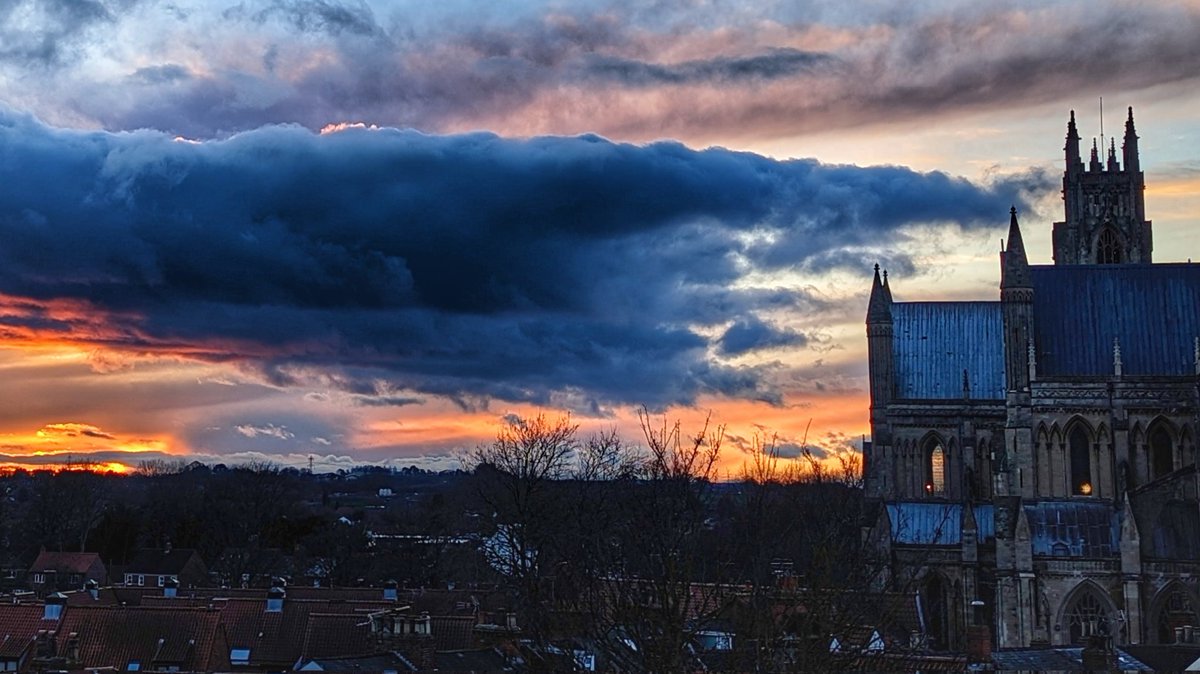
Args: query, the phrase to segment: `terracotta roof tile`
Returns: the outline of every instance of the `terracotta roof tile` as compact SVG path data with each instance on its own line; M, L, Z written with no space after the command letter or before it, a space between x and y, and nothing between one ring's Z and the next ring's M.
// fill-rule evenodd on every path
M299 600L289 596L285 599L281 612L266 612L265 599L229 598L220 612L230 648L250 648L250 663L255 666L291 666L301 657L311 613L357 615L365 622L369 613L395 607L392 602L331 601Z
M72 633L78 634L80 663L84 667L114 667L123 671L131 661L139 661L144 669L156 664L177 666L186 671L211 671L223 666L222 653L218 653L220 611L212 609L162 607L71 606L65 613L57 638L59 652L64 653Z
M37 632L43 629L55 629L60 621L51 621L43 620L44 608L41 604L0 604L0 658L9 659L18 659L32 643Z
M81 552L60 552L43 550L34 561L30 567L31 571L56 570L56 571L82 574L88 572L92 565L100 561L99 555L95 553Z

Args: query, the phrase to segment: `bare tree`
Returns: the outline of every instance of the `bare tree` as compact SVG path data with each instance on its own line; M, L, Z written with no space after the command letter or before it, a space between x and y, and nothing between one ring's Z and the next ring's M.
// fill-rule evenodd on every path
M522 628L538 647L548 644L552 620L551 602L544 582L555 562L563 525L561 480L568 477L579 447L576 437L578 426L566 415L552 420L541 414L529 420L514 419L501 428L494 442L476 448L467 460L473 466L479 497L493 512L496 528L487 548L488 557L506 579L525 624Z

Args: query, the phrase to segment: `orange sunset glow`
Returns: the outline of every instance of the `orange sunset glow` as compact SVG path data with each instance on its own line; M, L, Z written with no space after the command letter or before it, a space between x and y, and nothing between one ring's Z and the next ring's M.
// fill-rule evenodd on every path
M898 301L994 299L1009 208L1018 208L1032 262L1046 262L1052 221L1061 211L1061 142L1072 109L1085 142L1120 126L1126 105L1136 105L1157 261L1186 261L1200 186L1193 148L1200 146L1194 6L1170 0L1087 9L1060 3L921 5L904 18L885 6L707 7L701 18L684 4L642 13L620 4L557 6L526 2L464 14L437 3L403 8L368 0L334 16L307 17L304 2L225 11L190 0L161 13L105 0L94 16L20 10L0 72L0 463L37 468L75 461L135 468L141 461L266 462L332 471L364 464L452 469L505 425L540 414L569 415L583 436L613 428L632 445L643 442L640 409L696 432L707 422L727 434L719 473L736 478L754 447L773 440L784 462L805 454L833 464L859 451L868 429L865 310L874 264L888 271ZM1120 45L1075 44L1077 35L1133 24L1140 30L1113 32ZM1153 35L1166 60L1139 46L1134 35ZM1111 74L1102 82L1076 66L1083 61Z

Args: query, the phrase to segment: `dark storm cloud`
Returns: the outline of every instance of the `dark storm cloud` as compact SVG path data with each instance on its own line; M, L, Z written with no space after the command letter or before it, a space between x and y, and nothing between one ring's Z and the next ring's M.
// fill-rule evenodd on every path
M784 330L768 324L753 315L736 322L728 328L717 342L720 352L726 355L738 355L762 349L785 347L804 347L808 342L808 337L803 334Z
M677 144L623 145L592 136L511 140L488 134L430 136L408 131L352 129L320 137L297 127L270 127L206 143L178 142L159 132L86 133L55 130L19 113L0 112L0 291L6 298L8 329L138 351L168 352L202 360L238 362L275 386L320 384L362 396L361 404L408 404L411 392L448 397L466 407L491 398L549 403L554 392L579 389L591 402L688 403L705 392L779 402L757 367L733 367L709 356L710 348L732 354L771 345L803 345L803 338L756 323L760 310L822 310L821 297L770 289L735 290L744 274L798 268L847 244L885 246L911 226L932 223L999 228L1010 203L1026 204L1033 185L1011 180L983 186L937 173L920 173L898 167L827 166L811 160L780 161L721 149L694 151ZM734 324L715 344L693 328Z
M719 57L666 65L610 56L590 56L583 69L585 74L634 86L650 86L664 84L685 84L699 82L736 82L750 80L769 80L793 75L832 62L833 58L827 54L807 52L791 49L776 49L764 54L740 57Z

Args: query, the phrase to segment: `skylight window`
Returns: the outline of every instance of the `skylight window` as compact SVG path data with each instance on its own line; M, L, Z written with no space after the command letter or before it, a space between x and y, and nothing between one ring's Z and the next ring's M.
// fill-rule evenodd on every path
M235 648L230 650L230 662L234 665L248 665L250 658L250 649L246 648Z

